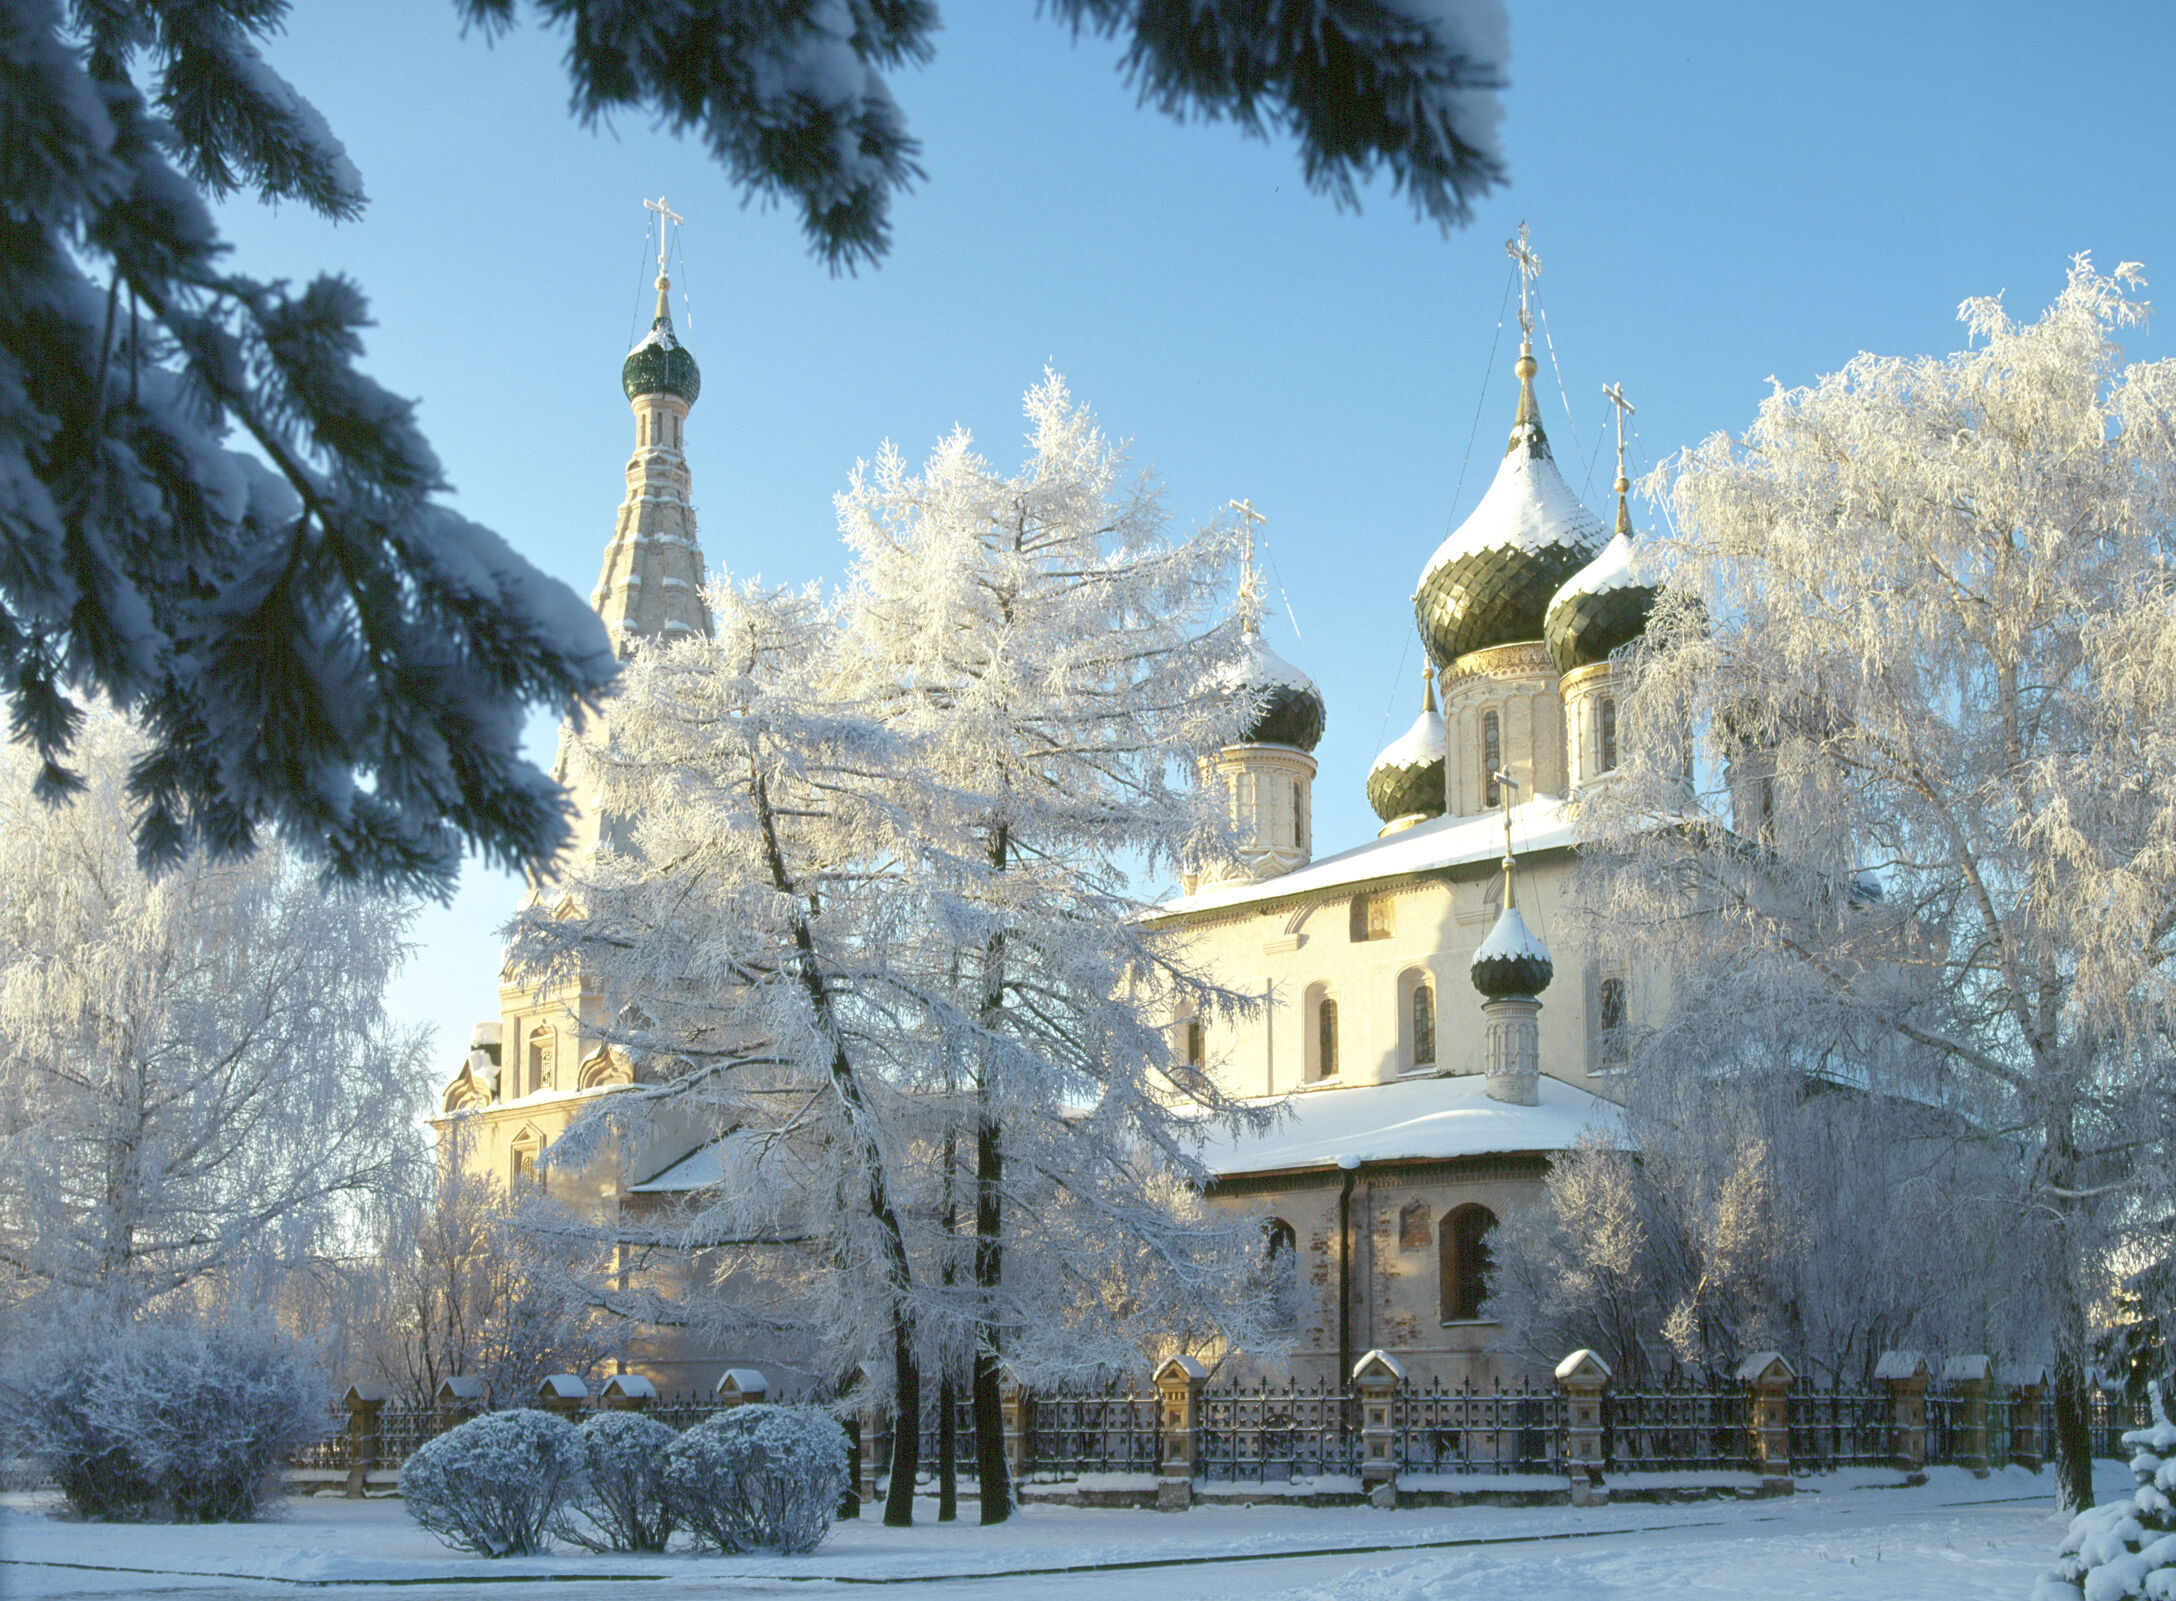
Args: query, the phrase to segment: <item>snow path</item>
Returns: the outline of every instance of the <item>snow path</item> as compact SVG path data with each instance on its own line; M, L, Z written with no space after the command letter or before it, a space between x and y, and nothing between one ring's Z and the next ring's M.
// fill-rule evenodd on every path
M552 1601L637 1601L665 1581L676 1596L801 1596L880 1589L886 1596L1187 1601L1533 1601L1554 1598L1696 1601L1951 1601L1957 1596L2023 1598L2048 1564L2066 1521L2052 1510L2049 1480L2012 1471L1985 1481L1943 1469L1918 1489L1874 1488L1894 1475L1828 1476L1790 1500L1532 1509L1198 1508L1181 1516L1034 1506L1001 1530L930 1523L905 1531L848 1522L820 1552L802 1558L594 1557L576 1553L495 1563L446 1551L412 1525L395 1501L295 1500L277 1520L246 1527L91 1526L52 1516L53 1497L0 1497L0 1595L44 1600L164 1594L196 1600L305 1594L475 1601L479 1585L547 1585ZM2128 1474L2116 1463L2102 1464L2106 1495L2128 1485Z

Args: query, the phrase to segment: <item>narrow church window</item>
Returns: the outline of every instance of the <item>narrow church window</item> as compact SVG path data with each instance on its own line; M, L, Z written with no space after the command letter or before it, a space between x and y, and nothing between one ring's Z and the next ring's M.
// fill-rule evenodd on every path
M1364 942L1369 936L1368 907L1368 896L1354 896L1349 903L1349 937L1352 943Z
M528 1051L529 1080L527 1093L534 1094L546 1088L550 1078L553 1054L553 1042L550 1030L539 1028L530 1035Z
M1482 728L1482 757L1484 769L1485 805L1493 807L1500 803L1500 789L1496 775L1502 766L1499 714L1493 710L1484 714Z
M1606 696L1599 701L1599 744L1600 748L1598 770L1604 772L1613 771L1617 765L1617 710L1614 698Z
M1190 1019L1186 1024L1186 1060L1189 1065L1197 1068L1206 1065L1205 1032L1203 1024L1197 1019Z
M1457 1208L1445 1216L1438 1231L1441 1318L1445 1323L1478 1320L1488 1296L1487 1279L1491 1265L1488 1237L1498 1223L1496 1217L1483 1206L1469 1205Z
M1604 1068L1622 1065L1626 1054L1625 1031L1627 1020L1627 991L1625 978L1616 976L1602 978L1599 987L1597 1017L1597 1060Z
M1338 1005L1335 999L1325 997L1318 1003L1318 1072L1321 1077L1335 1076L1338 1071Z
M1271 1218L1263 1225L1264 1249L1259 1278L1273 1328L1294 1329L1298 1326L1300 1307L1300 1276L1296 1234L1292 1226L1280 1219Z
M537 1183L536 1161L542 1143L532 1133L519 1140L512 1149L510 1175L512 1185L517 1188L525 1184Z
M1309 847L1308 819L1307 812L1308 791L1304 783L1294 779L1293 786L1295 848L1306 851Z
M1425 1250L1431 1242L1432 1229L1427 1202L1416 1200L1401 1208L1399 1215L1399 1248L1403 1251Z
M1422 983L1415 986L1412 999L1413 1046L1412 1061L1415 1066L1433 1065L1436 1060L1436 1038L1435 1005L1431 984Z

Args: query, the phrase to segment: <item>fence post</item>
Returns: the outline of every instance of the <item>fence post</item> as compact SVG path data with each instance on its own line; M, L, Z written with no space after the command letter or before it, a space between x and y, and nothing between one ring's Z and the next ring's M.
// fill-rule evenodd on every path
M1203 1365L1189 1355L1171 1355L1155 1370L1154 1381L1159 1393L1163 1442L1157 1501L1159 1511L1185 1511L1190 1506L1192 1485L1199 1463L1198 1445L1200 1394L1208 1373Z
M1744 1358L1737 1371L1737 1378L1748 1389L1748 1430L1754 1469L1761 1476L1763 1489L1788 1493L1793 1489L1788 1421L1788 1395L1796 1374L1778 1351L1762 1351Z
M1986 1354L1968 1354L1950 1359L1943 1372L1943 1381L1957 1385L1957 1443L1958 1463L1982 1478L1989 1475L1987 1440L1987 1402L1991 1372L1991 1360Z
M657 1392L652 1381L644 1375L631 1373L618 1373L607 1380L600 1394L602 1405L611 1410L644 1412L657 1398Z
M349 1414L347 1434L349 1468L345 1494L347 1498L363 1498L367 1472L376 1464L380 1443L380 1412L387 1398L387 1391L379 1385L358 1383L350 1386L343 1399Z
M1008 1375L1001 1383L1000 1396L1006 1456L1017 1499L1017 1488L1025 1479L1028 1462L1028 1440L1032 1398L1027 1388Z
M861 1503L864 1508L879 1504L879 1474L889 1463L891 1442L888 1409L872 1403L864 1403L860 1416L860 1445L857 1480Z
M1874 1372L1875 1379L1886 1384L1890 1398L1894 1445L1893 1465L1907 1473L1921 1473L1927 1461L1927 1432L1925 1400L1930 1374L1922 1353L1908 1350L1886 1350L1879 1357Z
M760 1370L741 1368L727 1368L715 1385L715 1397L723 1408L732 1409L744 1405L765 1403L768 1396L768 1381Z
M443 1378L434 1393L433 1431L442 1433L475 1416L484 1409L486 1402L486 1388L483 1379L470 1374Z
M1375 1349L1364 1354L1355 1364L1349 1380L1360 1395L1361 1419L1361 1474L1363 1487L1373 1504L1390 1509L1396 1506L1398 1457L1394 1412L1397 1393L1407 1377L1403 1365L1383 1350Z
M554 1374L546 1376L540 1383L537 1392L537 1399L542 1408L570 1422L575 1422L582 1404L588 1397L587 1386L581 1378L572 1374Z
M2013 1388L2013 1406L2011 1426L2011 1460L2038 1474L2042 1465L2042 1432L2043 1400L2048 1379L2047 1369L2042 1366L2026 1370Z
M1565 1399L1566 1433L1565 1463L1571 1503L1576 1506L1602 1505L1607 1503L1607 1492L1602 1487L1604 1460L1602 1437L1602 1397L1614 1374L1605 1361L1590 1349L1582 1348L1566 1356L1553 1372Z

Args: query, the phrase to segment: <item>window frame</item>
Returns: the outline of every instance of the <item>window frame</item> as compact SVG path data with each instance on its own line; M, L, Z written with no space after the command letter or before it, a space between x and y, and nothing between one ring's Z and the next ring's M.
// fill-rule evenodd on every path
M1439 1313L1443 1326L1492 1324L1495 1320L1480 1315L1489 1298L1489 1279L1494 1263L1488 1240L1501 1221L1489 1208L1475 1201L1452 1207L1437 1222Z

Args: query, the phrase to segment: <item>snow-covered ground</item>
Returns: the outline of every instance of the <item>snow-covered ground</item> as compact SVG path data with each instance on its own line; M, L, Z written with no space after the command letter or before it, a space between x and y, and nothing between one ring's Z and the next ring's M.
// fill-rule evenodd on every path
M12 1598L168 1594L189 1599L321 1593L383 1601L508 1594L493 1582L551 1575L550 1601L614 1598L805 1595L874 1585L899 1598L1120 1597L1125 1601L1425 1601L1731 1597L1735 1601L1919 1601L2023 1597L2049 1562L2066 1522L2052 1510L2050 1478L2013 1470L1979 1481L1956 1469L1935 1469L1924 1487L1893 1488L1894 1474L1834 1475L1804 1482L1794 1498L1588 1508L1398 1510L1198 1506L1184 1515L1032 1506L1000 1530L928 1521L908 1531L845 1522L819 1552L796 1558L590 1556L579 1552L496 1562L447 1551L411 1523L396 1500L293 1499L269 1521L247 1526L147 1527L74 1523L53 1496L0 1496L0 1593ZM2103 1499L2130 1486L2126 1470L2101 1463Z

